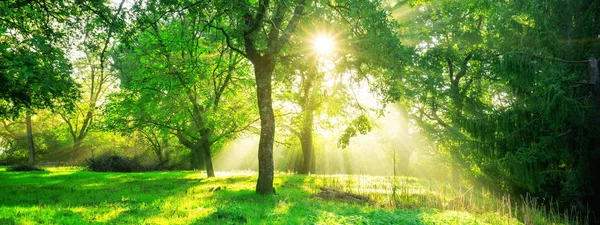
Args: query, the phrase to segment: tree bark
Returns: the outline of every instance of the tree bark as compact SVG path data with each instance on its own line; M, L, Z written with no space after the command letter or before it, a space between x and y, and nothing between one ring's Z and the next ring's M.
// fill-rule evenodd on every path
M190 163L191 169L198 170L202 169L202 167L201 162L203 161L202 156L198 147L194 145L190 146L187 147L191 150L191 159Z
M211 155L211 149L212 143L211 143L209 138L211 135L211 131L207 129L203 129L200 133L201 133L202 137L199 144L201 147L202 152L204 160L204 164L206 169L207 177L215 177L215 176Z
M259 165L259 171L256 192L260 194L271 194L275 192L273 185L274 174L273 151L273 147L275 131L275 124L274 115L272 107L272 99L271 95L272 89L272 74L274 70L275 63L272 56L266 55L268 56L257 56L252 62L254 66L259 112L261 124L261 130L258 155Z
M207 142L203 148L204 154L205 165L207 174L207 177L215 177L215 175L212 161L210 149L210 143Z
M27 112L26 115L26 124L27 136L27 140L29 155L29 162L28 160L29 165L34 166L35 166L36 162L35 161L35 149L33 136L32 129L32 125L31 116L30 112Z
M303 167L299 170L299 174L315 173L314 157L313 140L313 133L314 113L312 109L309 109L305 115L303 128L300 134L300 138L301 146L303 154Z
M184 135L182 133L178 133L177 136L180 143L186 147L191 150L191 169L206 169L207 177L214 177L215 175L210 151L212 144L209 139L207 131L200 131L204 136L200 139L190 140Z
M71 162L74 162L75 159L77 154L81 148L82 138L79 136L75 136L73 140L73 149L71 155Z

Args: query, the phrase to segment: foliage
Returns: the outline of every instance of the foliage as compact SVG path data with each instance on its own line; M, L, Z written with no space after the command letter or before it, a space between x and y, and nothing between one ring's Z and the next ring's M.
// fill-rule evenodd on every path
M414 49L412 65L407 66L407 73L389 80L389 95L410 105L412 117L435 145L439 145L440 154L447 155L456 162L455 173L460 173L459 166L469 174L488 184L520 194L529 192L538 197L558 196L561 204L584 208L584 202L598 202L593 197L598 185L591 181L595 175L593 163L597 158L598 148L591 145L597 138L598 95L588 83L588 58L599 55L597 44L589 41L598 35L596 19L599 5L583 1L565 1L549 1L512 1L506 4L490 1L409 1L418 11L414 17L404 21L406 38Z
M106 154L106 155L99 156L95 158L91 158L87 159L87 165L88 170L96 172L131 172L144 171L146 170L137 160L122 156Z
M196 12L207 7L201 4L183 8L175 13L169 9L174 5L153 3L141 8L135 8L137 22L139 27L148 26L139 31L125 43L122 43L113 55L114 67L118 70L122 91L109 97L110 102L105 111L107 128L129 134L136 131L147 137L163 138L174 137L191 151L191 165L193 169L207 168L208 176L214 176L211 157L225 142L235 137L237 133L246 128L252 122L253 102L251 87L254 83L249 79L248 64L242 61L242 57L228 47L226 37L214 29L207 28L203 21L204 17ZM147 12L164 12L162 15Z
M298 25L299 30L286 48L276 68L276 87L274 94L282 115L278 120L281 127L285 128L278 136L294 135L298 138L302 149L303 164L298 171L302 173L315 172L315 163L305 161L314 161L315 151L322 151L323 146L314 149L313 136L320 131L332 131L337 127L349 124L348 133L357 125L351 119L365 113L370 109L361 105L355 93L361 84L377 85L369 81L376 81L383 74L394 72L398 69L404 52L396 33L397 24L389 19L382 5L378 2L352 1L340 1L333 3L324 0L307 6L307 12ZM315 47L315 40L324 37L330 37L333 42L333 52L321 55ZM347 143L353 135L347 133L339 139L345 139ZM360 14L354 9L360 8ZM362 135L368 131L361 131Z
M60 123L60 119L54 114L46 110L42 110L32 117L32 123L33 135L36 151L36 161L45 161L57 152L66 148L69 143L62 136L62 127L56 125ZM0 159L9 164L19 164L27 162L28 150L25 119L23 118L11 120L0 120L0 144L2 151L0 151ZM62 161L67 161L63 159Z
M76 103L73 111L65 112L59 112L72 139L73 145L71 160L74 160L76 154L80 154L82 143L86 138L92 129L96 127L98 122L102 122L98 111L101 107L107 94L115 91L117 84L117 78L114 74L114 70L109 67L108 53L112 50L114 43L111 42L117 30L122 29L122 23L121 18L122 14L123 0L113 16L110 12L96 12L90 15L89 13L84 14L81 19L82 23L74 36L79 36L83 38L77 46L78 50L82 52L82 56L72 59L74 68L75 69L72 75L82 87L82 97ZM98 18L103 18L109 21L98 22Z
M363 114L353 120L351 124L345 129L342 135L339 139L338 142L338 146L342 148L346 148L349 144L351 138L357 136L358 134L362 134L363 135L370 131L371 131L372 127L370 122L367 117Z
M74 101L79 97L79 87L70 75L71 71L71 66L65 54L69 41L65 36L70 32L70 28L77 24L77 17L84 11L102 11L106 10L101 0L88 3L67 1L12 1L4 1L0 8L0 62L0 81L2 85L0 89L0 117L16 117L24 109L55 109L62 107L72 110Z
M17 172L35 171L44 171L43 169L37 168L39 167L23 164L19 164L21 165L14 165L7 168L6 171Z

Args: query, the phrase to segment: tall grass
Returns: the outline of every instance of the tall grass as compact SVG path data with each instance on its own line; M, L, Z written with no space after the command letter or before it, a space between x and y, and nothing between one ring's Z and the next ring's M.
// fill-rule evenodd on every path
M478 214L495 214L507 219L504 224L514 224L510 221L517 220L526 225L545 224L590 224L591 214L590 209L583 213L573 208L561 210L555 200L549 204L545 204L535 197L528 195L516 197L509 194L495 193L488 189L453 185L448 182L440 182L424 181L413 177L395 176L386 177L382 176L346 175L329 175L325 176L319 176L324 187L369 197L370 200L379 206L387 208L430 208L451 211L460 211Z

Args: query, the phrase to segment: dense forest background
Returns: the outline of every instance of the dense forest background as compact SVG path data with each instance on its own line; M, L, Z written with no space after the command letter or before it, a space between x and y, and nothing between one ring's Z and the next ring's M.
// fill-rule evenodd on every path
M600 112L598 59L600 55L600 2L595 0L537 0L505 1L488 0L330 1L232 1L146 0L142 1L11 0L0 3L0 160L4 164L49 164L84 165L87 159L109 154L131 156L145 163L173 169L203 169L211 177L215 170L246 169L260 170L257 192L272 193L273 170L292 171L300 173L406 175L461 182L470 182L518 195L529 194L583 210L588 206L598 210L598 166L600 143ZM329 39L329 44L323 46L319 39Z

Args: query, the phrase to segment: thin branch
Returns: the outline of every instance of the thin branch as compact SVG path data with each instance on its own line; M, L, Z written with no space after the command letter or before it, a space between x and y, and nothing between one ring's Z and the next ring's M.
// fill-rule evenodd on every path
M298 24L301 17L303 16L305 7L305 0L299 0L294 10L294 13L291 19L281 37L274 46L274 48L271 52L277 54L282 48L288 42L291 37L292 34L295 30Z
M248 57L250 56L243 51L236 47L231 43L231 39L227 32L226 32L224 28L215 26L211 24L209 24L209 27L211 27L220 31L225 37L227 45L230 48L234 51L243 56L246 58L250 58Z

